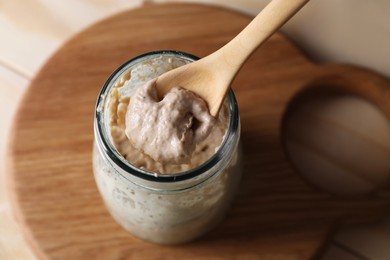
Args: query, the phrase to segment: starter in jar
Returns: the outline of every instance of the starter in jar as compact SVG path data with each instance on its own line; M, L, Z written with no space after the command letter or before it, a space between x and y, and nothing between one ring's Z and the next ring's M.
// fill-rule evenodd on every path
M217 118L213 118L209 113L205 101L192 92L179 87L173 88L160 100L155 86L155 78L165 72L183 65L183 61L164 57L143 63L125 73L112 90L109 96L110 128L112 140L119 153L134 166L147 171L162 174L171 174L185 171L199 166L216 153L224 138L228 123L228 116L227 107L223 106Z
M175 88L159 100L155 91L153 79L172 69L194 61L194 57L187 54L171 51L159 51L141 55L125 63L111 75L102 89L96 105L94 125L95 135L93 154L93 171L98 189L111 216L126 230L135 236L144 240L160 244L179 244L193 240L208 232L221 222L230 206L241 177L240 126L238 109L232 89L228 94L218 116L214 118L209 115L206 104L193 93L181 88Z

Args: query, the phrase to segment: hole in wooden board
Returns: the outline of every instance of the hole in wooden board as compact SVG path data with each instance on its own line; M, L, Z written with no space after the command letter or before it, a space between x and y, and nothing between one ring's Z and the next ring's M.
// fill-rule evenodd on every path
M322 190L335 194L345 196L353 196L367 194L389 185L390 169L390 122L383 112L374 105L362 98L340 91L335 88L310 86L300 93L291 101L285 114L282 127L282 136L286 152L296 170L310 182Z

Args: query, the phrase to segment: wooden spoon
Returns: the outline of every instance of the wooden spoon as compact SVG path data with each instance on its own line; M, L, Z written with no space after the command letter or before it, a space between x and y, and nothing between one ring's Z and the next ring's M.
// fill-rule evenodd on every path
M228 90L237 73L248 58L254 51L302 7L310 0L273 0L252 20L253 21L233 39L224 46L215 52L197 61L167 72L157 78L156 84L159 95L162 96L174 87L179 86L189 90L197 94L205 100L212 116L217 115Z

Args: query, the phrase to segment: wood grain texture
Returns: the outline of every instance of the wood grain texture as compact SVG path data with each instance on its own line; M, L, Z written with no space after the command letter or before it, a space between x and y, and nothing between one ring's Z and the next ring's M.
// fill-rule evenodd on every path
M309 62L296 47L280 34L274 36L250 58L234 82L233 88L237 95L242 123L242 139L244 150L244 176L239 194L226 220L215 230L201 239L181 246L158 246L138 240L121 229L108 214L104 207L94 183L91 164L91 153L93 138L93 110L98 91L110 73L126 60L141 53L161 49L177 49L202 57L218 49L235 35L249 22L250 18L227 10L197 5L149 5L142 8L126 12L99 23L82 32L66 43L46 64L31 83L23 99L14 123L12 140L9 151L8 172L15 213L37 255L44 259L244 259L252 258L269 259L309 259L320 249L333 227L342 220L357 222L369 221L378 218L388 207L390 196L385 192L356 200L340 199L317 190L310 186L296 173L285 155L281 139L281 126L285 110L291 99L304 88L316 85L333 86L365 96L377 103L389 115L389 106L383 98L389 96L390 83L378 76L365 70L347 66L318 66Z

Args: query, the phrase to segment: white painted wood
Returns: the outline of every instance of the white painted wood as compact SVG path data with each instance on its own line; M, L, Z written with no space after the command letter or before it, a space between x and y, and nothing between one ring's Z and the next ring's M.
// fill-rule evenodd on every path
M24 90L28 84L28 80L13 72L1 66L0 67L0 148L0 259L4 260L13 259L20 259L31 260L35 259L12 215L11 209L7 199L5 173L5 160L7 141L11 123Z
M66 40L71 36L89 25L99 20L126 9L138 6L144 1L140 0L134 0L130 1L122 0L109 1L99 0L78 1L78 0L57 1L47 0L13 0L11 1L1 1L0 8L0 33L1 37L0 46L0 64L5 64L17 71L22 75L32 78L50 55Z
M326 97L308 100L295 109L286 124L286 146L291 158L300 172L310 181L322 189L337 194L351 196L366 194L385 186L389 180L390 160L390 123L384 114L372 104L360 98L347 96L347 97Z
M283 30L296 41L309 55L317 60L325 62L334 62L351 63L370 68L390 77L390 52L388 46L390 46L390 29L389 25L390 19L390 1L386 0L365 1L365 0L328 0L324 1L311 1Z
M390 45L390 30L388 25L390 21L390 1L386 0L377 0L373 1L359 0L328 0L324 1L312 1L305 6L282 30L293 39L312 57L321 62L334 62L351 63L356 64L373 69L390 77L390 52L388 48ZM231 0L227 1L221 0L154 0L153 2L165 3L166 2L196 2L209 3L222 6L227 6L255 16L270 0Z

